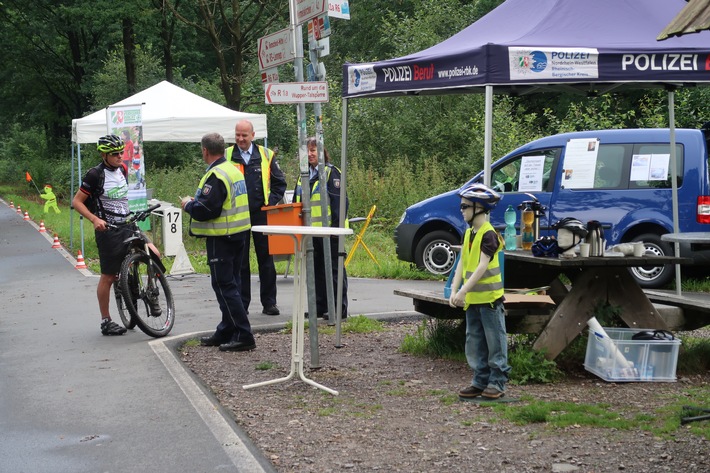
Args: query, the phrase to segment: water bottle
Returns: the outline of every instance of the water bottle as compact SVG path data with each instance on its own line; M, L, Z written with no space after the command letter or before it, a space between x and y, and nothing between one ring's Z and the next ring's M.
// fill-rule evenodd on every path
M535 237L534 236L534 228L533 226L535 217L534 215L534 211L532 208L531 203L525 202L522 213L522 246L523 250L531 250Z
M516 237L516 232L515 225L517 217L516 212L512 205L509 205L506 210L504 214L504 218L506 225L505 232L504 230L505 249L511 251L516 250L517 246Z

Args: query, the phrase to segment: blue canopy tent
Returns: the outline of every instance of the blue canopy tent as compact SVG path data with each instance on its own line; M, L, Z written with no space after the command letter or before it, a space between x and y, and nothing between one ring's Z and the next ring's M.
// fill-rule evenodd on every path
M590 96L632 88L666 88L669 92L669 113L672 145L674 141L673 89L688 85L710 85L710 31L657 41L658 34L687 3L683 0L580 0L508 0L473 24L444 41L425 50L398 58L369 63L343 65L343 122L342 165L346 169L347 125L347 100L352 98L434 94L486 93L484 162L485 182L490 183L493 93L521 95L543 92L577 92ZM671 145L674 220L677 228L677 196L675 168L675 146Z

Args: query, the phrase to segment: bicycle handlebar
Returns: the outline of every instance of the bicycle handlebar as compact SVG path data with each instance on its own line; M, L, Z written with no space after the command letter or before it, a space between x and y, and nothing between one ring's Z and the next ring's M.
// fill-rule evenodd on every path
M158 209L161 205L160 203L154 205L129 216L123 223L117 224L112 224L107 222L107 226L112 228L116 228L120 226L127 225L135 222L139 222L145 220L154 210Z

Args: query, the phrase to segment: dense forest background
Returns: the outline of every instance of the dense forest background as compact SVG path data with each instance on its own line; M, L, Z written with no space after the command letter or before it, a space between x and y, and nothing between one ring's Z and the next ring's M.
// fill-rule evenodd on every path
M60 197L68 198L71 178L71 121L165 80L233 109L268 115L269 147L278 147L282 166L295 182L297 163L297 135L294 105L266 106L256 57L258 38L288 26L288 0L107 0L35 1L1 0L0 7L0 125L4 136L0 143L0 182L21 182L27 169L38 183L51 182ZM356 214L364 214L371 203L379 202L379 216L398 217L407 205L460 184L481 168L483 160L483 97L477 94L458 96L384 98L350 101L348 154L351 174L350 198ZM341 118L341 74L343 63L372 61L400 56L434 45L464 28L500 4L500 0L350 0L351 20L332 19L331 54L323 59L330 88L330 102L322 107L326 145L337 164L340 154ZM493 159L537 137L565 131L599 128L668 126L667 98L664 91L642 91L591 98L573 95L545 94L523 97L495 96ZM202 169L198 145L148 142L144 147L148 169L148 186L157 188L181 174L192 186ZM676 120L679 127L698 127L708 119L708 89L681 89L676 96ZM279 66L281 82L294 80L291 66ZM92 145L81 151L88 161L98 160Z

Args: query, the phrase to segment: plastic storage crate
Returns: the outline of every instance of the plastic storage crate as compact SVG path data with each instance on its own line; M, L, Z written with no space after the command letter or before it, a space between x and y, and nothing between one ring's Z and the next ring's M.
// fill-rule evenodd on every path
M590 330L588 340L584 365L586 370L609 382L676 382L676 371L680 340L632 340L632 336L643 329L615 328L604 328L607 338Z

